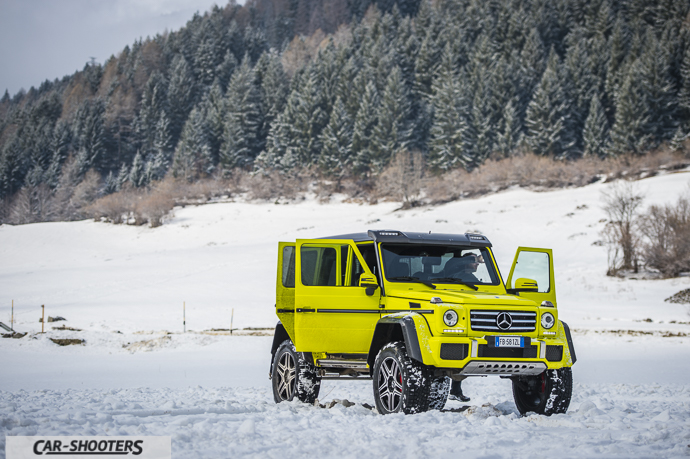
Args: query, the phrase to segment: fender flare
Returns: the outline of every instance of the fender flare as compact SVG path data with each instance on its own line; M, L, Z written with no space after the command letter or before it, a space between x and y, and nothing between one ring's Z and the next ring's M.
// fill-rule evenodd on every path
M279 321L276 326L274 334L273 341L271 349L271 355L269 371L269 380L272 376L273 362L277 349L283 341L291 339L283 324Z
M374 362L381 348L390 342L397 341L403 341L407 350L409 357L423 363L421 350L414 321L410 313L403 316L395 315L385 316L377 322L367 358L367 362L372 373Z
M571 333L569 327L565 322L561 321L569 348L572 361L572 364L575 364L577 360L574 345L572 340Z

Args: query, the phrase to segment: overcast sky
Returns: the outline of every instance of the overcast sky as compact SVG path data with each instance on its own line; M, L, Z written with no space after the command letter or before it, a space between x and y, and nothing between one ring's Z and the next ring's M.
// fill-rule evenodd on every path
M82 69L92 56L101 64L140 37L153 36L166 30L176 30L185 25L197 10L201 13L209 10L215 3L223 7L228 0L0 0L0 98L7 88L12 96L22 88L27 90L32 86L38 86L47 79L51 81Z

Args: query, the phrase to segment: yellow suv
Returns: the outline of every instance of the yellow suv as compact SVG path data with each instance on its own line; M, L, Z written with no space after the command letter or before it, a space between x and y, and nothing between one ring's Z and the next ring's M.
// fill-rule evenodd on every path
M489 240L481 234L434 234L381 230L316 239L304 239L279 243L276 294L276 312L280 320L274 335L270 372L275 402L298 399L312 404L318 396L321 380L348 378L372 379L375 402L379 413L413 413L443 408L447 400L451 380L460 381L468 377L494 375L511 379L515 403L520 413L534 412L547 415L566 412L572 393L572 366L577 360L568 326L558 318L552 251L547 249L519 247L505 285L496 264Z

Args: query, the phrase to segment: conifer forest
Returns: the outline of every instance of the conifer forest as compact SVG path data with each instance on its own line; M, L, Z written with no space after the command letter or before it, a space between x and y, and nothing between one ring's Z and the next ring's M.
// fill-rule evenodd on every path
M103 63L87 63L81 71L13 95L6 91L0 102L0 199L8 205L22 192L49 197L64 196L63 205L69 205L75 193L91 193L90 200L120 191L123 187L142 188L170 176L189 182L236 172L291 175L308 167L331 179L366 180L381 174L401 150L418 154L430 175L461 169L472 171L490 158L506 158L526 152L560 161L645 154L664 145L679 145L690 137L690 0L247 0L243 6L234 2L194 16L182 29L136 41Z

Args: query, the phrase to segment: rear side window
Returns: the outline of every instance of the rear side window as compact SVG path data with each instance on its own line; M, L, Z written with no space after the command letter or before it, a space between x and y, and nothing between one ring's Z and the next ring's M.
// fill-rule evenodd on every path
M331 247L322 247L302 246L301 251L301 270L302 284L306 286L336 286L337 274L337 254L335 249Z
M282 285L287 288L295 288L295 247L291 246L287 246L283 248L282 265Z

